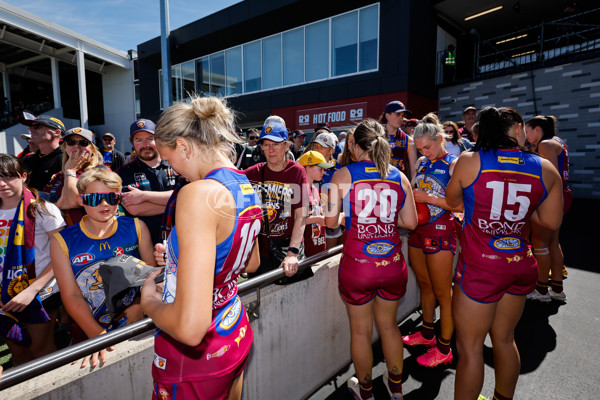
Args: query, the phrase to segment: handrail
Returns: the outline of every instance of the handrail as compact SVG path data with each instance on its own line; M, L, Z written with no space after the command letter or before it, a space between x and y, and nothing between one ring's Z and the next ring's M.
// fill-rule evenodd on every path
M141 320L96 337L68 347L10 369L4 373L0 382L0 390L10 387L79 359L149 331L156 327L150 318L145 318ZM286 276L282 269L276 269L238 284L238 293L244 293ZM341 253L343 245L338 245L301 261L298 268L299 272L315 263Z

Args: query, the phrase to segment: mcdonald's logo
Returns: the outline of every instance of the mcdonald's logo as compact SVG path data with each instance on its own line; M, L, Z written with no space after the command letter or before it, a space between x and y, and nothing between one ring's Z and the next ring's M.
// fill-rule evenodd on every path
M100 244L100 251L103 251L108 249L109 251L110 249L111 248L109 243L107 242L103 242L101 243Z

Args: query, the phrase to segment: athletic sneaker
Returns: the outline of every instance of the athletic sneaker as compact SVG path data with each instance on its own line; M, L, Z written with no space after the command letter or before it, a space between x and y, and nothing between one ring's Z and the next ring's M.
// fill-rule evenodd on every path
M361 397L360 392L360 388L358 379L355 377L351 377L347 382L347 386L349 391L355 400L363 400ZM375 398L372 396L365 400L374 400L374 399Z
M389 387L389 373L386 368L386 370L383 375L383 381L391 400L403 400L403 394L401 393L395 392L397 393L392 393Z
M546 303L551 302L551 298L549 294L548 293L544 294L542 294L536 289L533 290L533 291L526 296L528 300L532 300L541 302Z
M432 339L427 339L422 336L421 330L411 335L403 336L402 339L404 344L408 346L425 345L428 347L436 346L437 343L435 335Z
M478 400L488 400L487 398L480 394L478 398Z
M438 347L434 347L426 351L428 352L418 357L417 356L417 361L421 366L430 367L435 367L442 364L446 364L451 363L453 359L452 350L447 354L442 354Z
M560 301L562 302L566 302L567 300L567 298L565 292L563 291L559 293L553 291L551 287L550 289L549 287L548 294L552 300Z

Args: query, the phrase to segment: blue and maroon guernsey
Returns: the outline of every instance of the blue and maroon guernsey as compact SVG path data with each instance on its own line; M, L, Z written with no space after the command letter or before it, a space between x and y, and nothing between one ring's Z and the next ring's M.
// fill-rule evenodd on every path
M386 266L392 263L404 263L400 247L401 241L399 229L397 225L399 212L404 205L406 195L401 184L401 173L396 167L390 166L389 175L383 180L372 161L360 161L347 166L352 178L352 187L343 200L343 208L345 215L345 224L343 256L342 262L343 266L356 263L372 267Z
M237 211L237 216L232 234L225 240L217 245L214 277L212 322L201 343L196 347L189 347L177 341L158 328L155 337L155 353L152 371L154 380L163 383L176 383L184 381L202 381L230 373L244 361L250 350L253 340L253 333L243 304L237 293L237 279L245 267L255 241L261 229L261 212L259 200L252 186L242 171L226 168L212 170L205 178L219 181L232 193ZM177 266L179 249L176 225L168 238L167 264L165 268L165 279L163 293L163 302L170 303L175 299L177 280ZM198 268L203 264L199 259Z
M479 175L471 185L463 189L464 215L464 225L460 240L461 245L460 264L457 273L467 264L475 264L480 268L506 274L518 273L525 268L535 265L536 261L532 253L530 243L527 238L527 224L532 214L546 197L547 192L543 182L541 161L539 156L518 150L491 150L479 152L481 164Z
M562 152L557 156L559 170L558 168L559 175L560 174L563 186L563 190L568 190L569 172L569 160L567 147L563 140L555 136L551 139L554 140L560 144L562 148Z

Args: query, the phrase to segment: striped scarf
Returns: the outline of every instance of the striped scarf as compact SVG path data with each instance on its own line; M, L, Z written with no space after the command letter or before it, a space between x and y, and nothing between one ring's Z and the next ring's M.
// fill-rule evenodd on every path
M186 185L189 181L183 177L180 177L176 184L170 197L166 205L165 209L161 223L161 237L164 241L167 239L175 223L175 218L176 202L179 190Z

